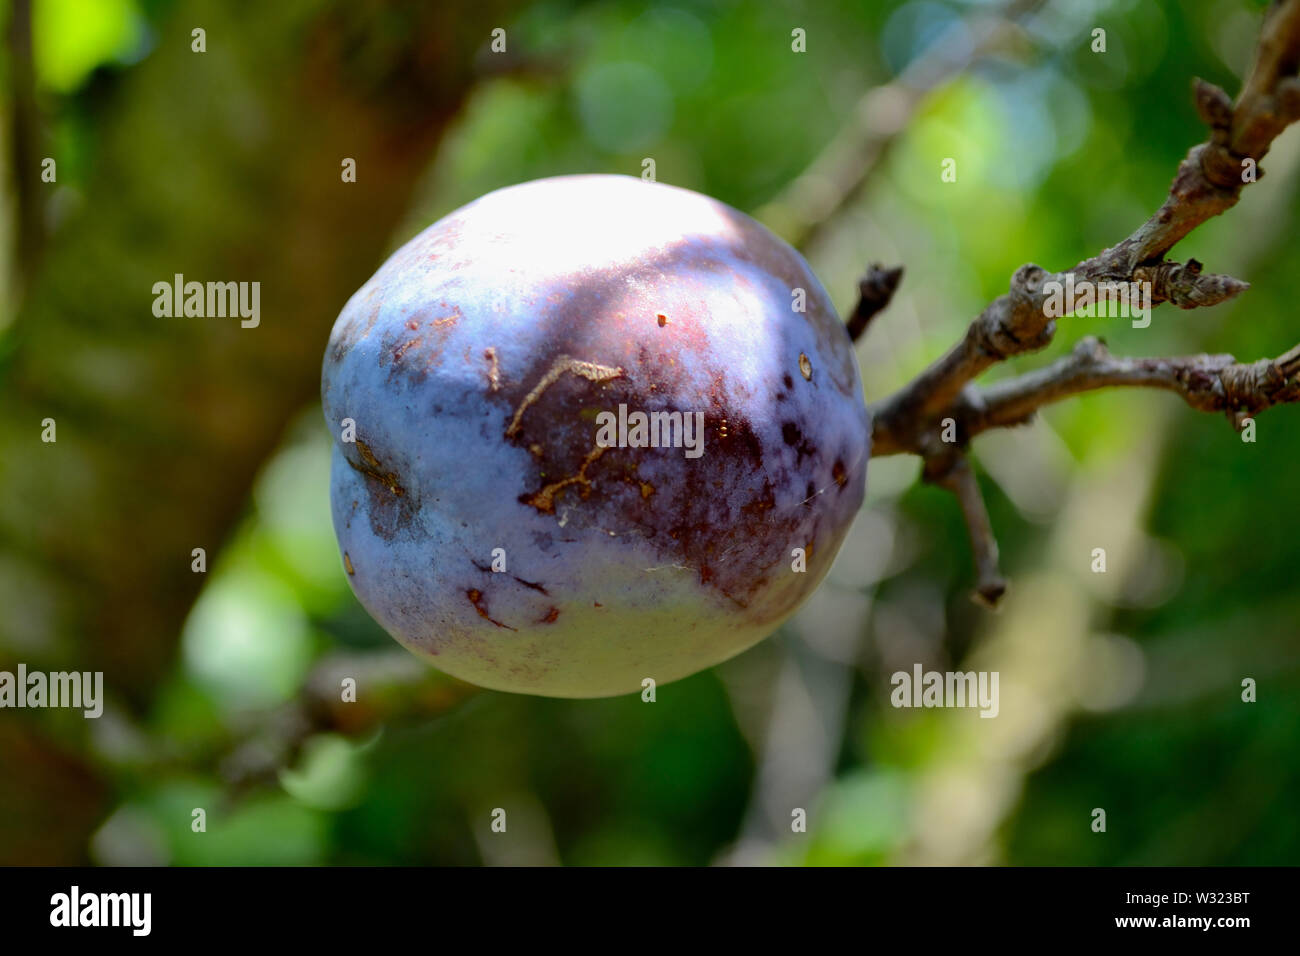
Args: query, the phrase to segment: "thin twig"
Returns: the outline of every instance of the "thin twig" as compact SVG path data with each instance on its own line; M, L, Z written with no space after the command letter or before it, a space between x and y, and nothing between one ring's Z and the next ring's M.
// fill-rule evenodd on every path
M953 493L957 499L968 529L977 576L977 584L972 596L979 603L991 608L995 607L1007 589L1007 583L1000 573L998 561L998 546L976 476L965 455L957 453L946 456L927 459L924 475L926 480Z

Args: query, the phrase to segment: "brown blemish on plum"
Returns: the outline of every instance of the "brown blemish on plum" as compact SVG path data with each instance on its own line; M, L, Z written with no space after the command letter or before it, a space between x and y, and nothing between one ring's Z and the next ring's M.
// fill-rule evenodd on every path
M349 458L344 457L352 467L368 477L378 480L394 495L400 497L405 495L405 490L399 482L396 473L383 471L383 466L366 443L357 438L355 445L363 460L363 465L358 465Z
M555 496L565 488L574 484L582 484L584 497L590 490L590 481L586 475L587 468L608 449L597 445L589 452L575 475L547 484L535 494L521 496L520 501L533 507L544 514L553 514Z
M662 328L666 326L668 321L666 315L662 313L657 313L656 317L657 319L658 326Z
M423 342L423 336L417 336L407 341L393 350L393 363L395 364L401 361L404 354L413 347L417 346Z
M466 592L468 598L475 609L479 616L499 627L513 631L518 630L492 618L488 612L484 598L481 592L476 589L468 589Z
M381 367L387 367L390 382L400 374L415 379L422 379L442 361L442 354L448 342L450 329L461 319L460 308L443 303L420 309L411 317L384 334L383 345L379 351Z
M812 368L811 361L805 353L801 352L798 361L800 370L805 380L811 381L812 375Z
M343 561L346 571L350 575L354 575L355 571L347 551L343 552Z
M507 438L513 437L519 430L523 413L557 380L566 373L571 373L593 382L602 382L621 377L624 373L622 368L605 366L595 363L576 359L566 354L558 355L551 366L538 383L524 398L516 410L513 418L505 433Z
M537 623L553 623L557 620L560 613L558 608L551 606L549 609L547 614Z
M841 459L837 459L834 463L832 470L832 475L834 480L839 487L843 488L847 481L847 474L845 466Z
M526 580L516 575L509 575L513 580L524 586L549 596L549 591L541 584ZM495 571L491 566L480 562L471 558L471 562L476 569L483 573L505 573Z
M488 379L490 391L494 392L498 391L500 384L500 374L498 358L495 348L489 347L484 350L484 357L489 363Z
M376 535L390 541L399 530L410 523L418 506L409 497L394 471L387 470L367 444L359 439L353 442L363 462L358 463L345 453L344 458L349 465L365 477L369 501L368 514L372 530Z
M514 575L512 575L515 581L529 588L549 596L549 592L544 586L539 583L531 582Z

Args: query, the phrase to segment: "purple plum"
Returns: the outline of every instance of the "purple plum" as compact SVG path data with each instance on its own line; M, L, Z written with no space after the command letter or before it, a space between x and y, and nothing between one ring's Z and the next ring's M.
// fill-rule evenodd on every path
M753 219L711 198L683 189L622 176L586 175L541 180L498 190L452 213L410 240L349 300L333 330L323 365L323 407L334 441L331 485L333 520L350 586L371 615L404 646L456 678L493 689L560 697L602 697L640 690L646 677L663 684L727 660L773 632L813 590L826 572L863 500L869 449L868 419L852 344L821 284L798 253Z

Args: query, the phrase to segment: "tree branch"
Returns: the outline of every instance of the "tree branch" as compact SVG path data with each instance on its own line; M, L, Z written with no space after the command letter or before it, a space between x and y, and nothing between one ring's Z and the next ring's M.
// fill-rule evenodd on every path
M1284 0L1271 9L1265 21L1256 65L1234 110L1222 90L1198 79L1196 91L1201 114L1212 122L1212 139L1192 149L1179 167L1169 193L1159 210L1127 239L1070 269L1074 281L1107 282L1151 281L1150 268L1172 270L1159 260L1176 242L1201 223L1235 205L1248 179L1241 164L1248 158L1257 161L1266 154L1273 138L1300 115L1300 80L1281 71L1294 70L1300 59L1300 1ZM967 383L994 364L1015 355L1041 350L1053 340L1056 322L1045 307L1048 294L1043 288L1050 281L1066 282L1066 273L1052 274L1030 263L1013 275L1009 292L990 303L971 325L962 341L903 389L873 409L881 428L895 428L929 419L952 402ZM1184 289L1176 285L1168 290L1183 308L1202 304L1196 295L1176 295ZM1245 285L1228 277L1213 277L1227 297ZM1186 266L1199 274L1200 264L1193 261Z
M1059 288L1084 284L1144 290L1152 307L1166 301L1185 309L1217 304L1243 292L1249 285L1233 277L1204 273L1196 259L1183 264L1163 261L1166 253L1195 227L1235 205L1245 185L1263 175L1258 165L1279 133L1300 116L1300 0L1277 0L1265 16L1255 62L1235 106L1221 88L1198 79L1194 85L1198 113L1210 128L1210 139L1191 149L1180 164L1163 205L1127 238L1064 273L1050 273L1035 264L1025 264L1013 275L1008 292L991 302L970 325L961 341L896 393L871 406L873 456L913 452L927 459L927 474L949 475L954 453L980 431L1025 422L1039 406L1076 393L1108 386L1156 387L1179 393L1194 409L1227 412L1234 423L1270 405L1297 401L1300 346L1277 359L1244 365L1225 355L1160 359L1115 359L1097 339L1085 339L1068 357L1048 367L979 392L970 383L995 363L1047 347L1054 339L1057 317L1072 310L1058 308ZM996 555L982 505L975 509L970 499L978 487L960 472L930 481L956 492L972 532L982 584L997 575L982 565Z
M1102 341L1090 336L1078 342L1071 354L1043 368L972 393L956 412L957 433L962 441L991 428L1012 426L1028 421L1039 407L1080 393L1108 387L1141 387L1161 389L1180 395L1191 407L1201 411L1224 412L1238 429L1244 420L1273 405L1300 402L1300 344L1278 358L1246 364L1237 362L1231 355L1202 355L1162 358L1125 358L1112 356Z

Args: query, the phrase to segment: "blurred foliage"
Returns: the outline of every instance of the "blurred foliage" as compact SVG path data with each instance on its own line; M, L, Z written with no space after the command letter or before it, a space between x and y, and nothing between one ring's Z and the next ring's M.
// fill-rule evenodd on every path
M659 690L659 700L555 701L481 692L445 716L356 738L313 736L273 787L231 799L216 765L148 773L120 759L118 805L94 838L100 863L436 863L705 864L725 859L833 865L943 859L1031 864L1289 864L1299 859L1300 723L1293 462L1300 460L1300 409L1267 412L1256 445L1162 394L1091 395L1055 408L1006 443L976 445L1007 574L1030 597L999 620L970 604L969 548L955 503L916 482L916 462L874 462L866 508L828 583L778 636L731 663ZM903 289L858 350L868 399L887 394L939 354L1026 260L1060 270L1124 237L1161 202L1179 158L1204 136L1188 91L1195 75L1235 91L1250 61L1261 3L1232 0L1056 0L1034 17L1015 50L980 62L927 97L854 202L808 255L834 299L847 309L860 268L870 259L907 265ZM537 2L506 26L511 50L530 68L485 77L413 201L393 248L443 214L496 187L549 175L594 171L640 174L642 158L655 158L658 179L757 210L804 170L855 112L860 97L989 5L975 2ZM327 433L310 407L263 469L239 527L218 557L183 633L183 660L138 732L179 745L231 733L250 713L292 699L316 660L338 651L387 652L394 646L351 597L329 527ZM1086 334L1102 334L1116 353L1146 355L1222 349L1250 361L1300 340L1287 246L1296 232L1298 139L1291 130L1263 164L1270 174L1227 215L1196 232L1174 251L1253 283L1239 301L1211 310L1158 309L1147 330L1109 319L1064 319L1054 348L995 374L1039 366ZM102 78L144 56L170 4L110 0L35 0L35 42L40 90L70 192L95 155L78 128ZM1008 647L1041 664L1040 713L1004 683L1000 719L890 708L888 675L903 661L966 669L983 649L993 670ZM1086 598L1089 676L1050 663L1066 628L1058 605L1033 603L1037 579L1050 572ZM961 769L992 723L1022 742L993 769ZM1090 582L1090 550L1100 545L1130 554L1126 582ZM803 793L809 833L791 834L788 806L763 816L764 794ZM1108 518L1129 508L1133 541L1107 538ZM510 808L510 847L488 830L494 807ZM799 728L820 733L822 764L808 765ZM815 718L801 722L788 687L803 688ZM210 808L206 836L190 831L191 807ZM969 854L935 820L975 833ZM1241 678L1259 680L1259 703L1240 703ZM791 28L807 30L808 53L790 53ZM940 162L957 158L958 182L940 183ZM1108 833L1090 831L1092 808L1107 809ZM1107 29L1107 52L1090 52L1092 27Z
M96 68L133 62L146 51L147 27L132 0L40 0L33 7L32 37L38 82L50 90L60 93L69 93L76 90Z

